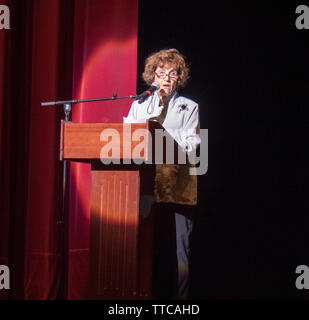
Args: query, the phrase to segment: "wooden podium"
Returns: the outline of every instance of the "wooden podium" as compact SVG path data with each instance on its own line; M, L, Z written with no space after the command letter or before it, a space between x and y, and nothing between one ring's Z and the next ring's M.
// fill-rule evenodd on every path
M134 155L134 159L149 161L154 159L154 143L150 141L155 129L163 129L159 123L151 121L143 124L79 123L63 122L61 126L60 160L91 162L91 202L90 235L89 288L89 299L152 299L152 254L154 187L155 168L154 164L135 164L133 160L129 163L128 158L132 156L132 151L138 147L141 152ZM102 148L107 145L115 150L115 156L120 158L120 164L102 164ZM135 141L134 132L142 132L146 132L141 141ZM110 136L106 140L106 135Z

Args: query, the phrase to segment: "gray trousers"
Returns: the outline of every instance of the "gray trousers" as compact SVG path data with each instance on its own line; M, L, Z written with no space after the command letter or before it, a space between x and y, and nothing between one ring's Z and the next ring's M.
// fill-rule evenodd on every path
M189 282L190 262L190 237L192 232L193 224L192 220L180 214L175 213L176 237L177 264L177 271L178 275L177 280L177 287L176 298L182 300L188 298L189 292L189 288L190 280Z
M182 300L187 299L189 295L190 279L190 241L193 228L193 220L195 207L170 204L166 203L158 203L155 211L154 248L153 282L154 294L154 298L161 299L175 299Z

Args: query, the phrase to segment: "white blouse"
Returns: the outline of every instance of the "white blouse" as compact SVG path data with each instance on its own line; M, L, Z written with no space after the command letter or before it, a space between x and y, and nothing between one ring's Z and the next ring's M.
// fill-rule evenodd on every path
M199 126L199 109L197 103L187 98L178 95L176 90L172 95L169 101L166 116L162 124L162 125L184 150L188 152L195 150L200 143ZM127 117L123 117L123 123L144 123L148 119L159 116L162 111L162 107L159 106L159 97L156 91L147 100L140 104L137 100L133 102Z

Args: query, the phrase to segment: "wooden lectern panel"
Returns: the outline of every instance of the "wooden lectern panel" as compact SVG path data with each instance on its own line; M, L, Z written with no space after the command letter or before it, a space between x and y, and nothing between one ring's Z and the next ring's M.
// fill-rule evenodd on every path
M138 247L139 199L139 171L92 171L91 221L90 256L92 260L90 264L90 298L95 299L136 299L138 292L138 277L137 273L138 255L137 257Z
M154 202L154 182L155 172L154 159L158 152L155 147L158 137L156 129L164 130L162 126L156 122L150 121L144 124L117 124L99 123L91 124L66 122L62 120L60 147L60 160L91 162L92 171L90 237L89 286L89 299L152 299L152 259ZM112 164L106 165L101 162L102 158L101 151L106 144L120 150L119 155L120 159L140 159L147 160L147 164L139 165L123 161L121 164ZM173 152L176 160L179 154L178 144L174 141L168 148L163 147L162 154L162 162L166 161L166 150ZM146 133L140 139L135 137L136 130ZM143 152L135 154L136 146L143 147ZM102 139L104 132L112 133L108 139Z
M125 124L119 123L115 124L103 123L94 123L90 124L86 123L77 123L63 122L61 129L60 154L60 159L76 160L77 159L81 160L90 159L100 159L102 147L108 144L112 149L112 146L119 150L119 159L127 158L131 158L132 150L139 144L144 142L141 141L132 140L132 133L136 130L148 130L148 124ZM144 159L146 155L137 155L136 159ZM145 149L147 154L148 145L145 143Z

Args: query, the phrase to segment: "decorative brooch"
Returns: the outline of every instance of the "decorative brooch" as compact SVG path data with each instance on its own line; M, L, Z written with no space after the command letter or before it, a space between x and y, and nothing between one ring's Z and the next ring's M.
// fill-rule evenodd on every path
M181 104L183 105L179 105L179 113L182 111L187 111L188 110L187 105L188 104Z

